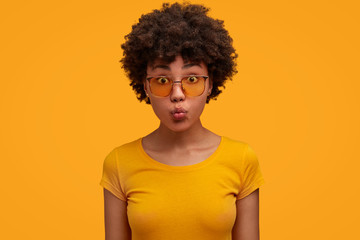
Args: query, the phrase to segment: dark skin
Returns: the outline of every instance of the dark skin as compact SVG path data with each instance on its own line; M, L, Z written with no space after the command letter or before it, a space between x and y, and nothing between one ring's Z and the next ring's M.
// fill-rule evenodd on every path
M237 215L232 232L232 240L260 240L259 227L259 188L250 194L244 198L236 201Z
M211 81L207 81L202 95L195 97L187 97L182 90L180 84L175 84L169 96L160 98L153 95L149 89L148 83L144 81L144 88L150 99L154 110L160 121L160 126L154 131L143 138L143 147L146 153L154 159L165 164L176 166L192 165L205 160L216 150L220 142L221 137L203 127L200 120L200 116L205 105L206 99L212 88ZM236 201L237 214L232 233L232 239L237 240L259 240L259 188L244 198ZM131 239L131 232L126 213L127 209L127 204L104 189L106 240L118 240ZM197 75L208 75L206 64L193 64L185 61L179 56L171 63L161 63L160 67L148 66L147 72L149 76L156 76L162 75L176 76L178 80L184 75L192 74ZM187 110L186 116L183 120L177 121L172 118L170 113L176 106L180 106Z

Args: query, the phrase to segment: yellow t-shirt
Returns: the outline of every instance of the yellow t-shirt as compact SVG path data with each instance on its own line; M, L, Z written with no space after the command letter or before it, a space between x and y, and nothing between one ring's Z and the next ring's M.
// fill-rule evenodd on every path
M103 174L100 184L120 199L127 202L127 213L133 240L181 240L185 239L196 240L231 240L231 234L236 216L236 200L245 197L262 185L264 181L256 155L248 144L222 136L220 144L215 152L208 158L200 163L184 166L173 166L161 163L153 159L143 150L141 138L113 149L106 157L103 164Z

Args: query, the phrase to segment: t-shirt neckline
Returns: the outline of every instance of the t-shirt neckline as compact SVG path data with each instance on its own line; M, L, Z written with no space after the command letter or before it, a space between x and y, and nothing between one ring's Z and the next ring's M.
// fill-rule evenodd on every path
M206 159L198 163L182 166L175 166L162 163L154 159L148 155L145 151L143 147L142 142L143 137L139 138L137 141L137 147L139 151L145 160L149 163L153 165L155 165L163 169L173 171L188 171L200 168L205 166L211 163L217 156L222 149L224 144L224 136L221 136L221 139L219 144L216 150Z

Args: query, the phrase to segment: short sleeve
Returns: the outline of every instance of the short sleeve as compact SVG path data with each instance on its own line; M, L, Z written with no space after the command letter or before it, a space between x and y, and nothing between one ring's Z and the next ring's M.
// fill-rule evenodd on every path
M100 183L101 186L108 190L118 198L123 201L127 201L126 196L122 190L120 183L119 174L116 155L114 150L113 149L105 158L103 164L103 172L102 177Z
M238 195L237 194L237 199L241 199L247 196L251 193L257 189L263 184L265 183L260 167L258 159L255 153L252 148L248 145L245 148L245 150L241 167L241 188Z

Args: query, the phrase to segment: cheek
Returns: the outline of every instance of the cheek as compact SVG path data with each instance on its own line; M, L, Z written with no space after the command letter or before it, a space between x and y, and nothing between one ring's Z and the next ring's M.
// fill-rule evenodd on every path
M152 100L151 101L151 105L155 114L158 118L162 118L160 117L167 115L168 110L167 109L165 105L166 104L162 104L155 100L156 101Z
M192 108L192 117L199 118L202 113L206 103L206 97L199 99L198 100L193 102L192 106L191 110Z

